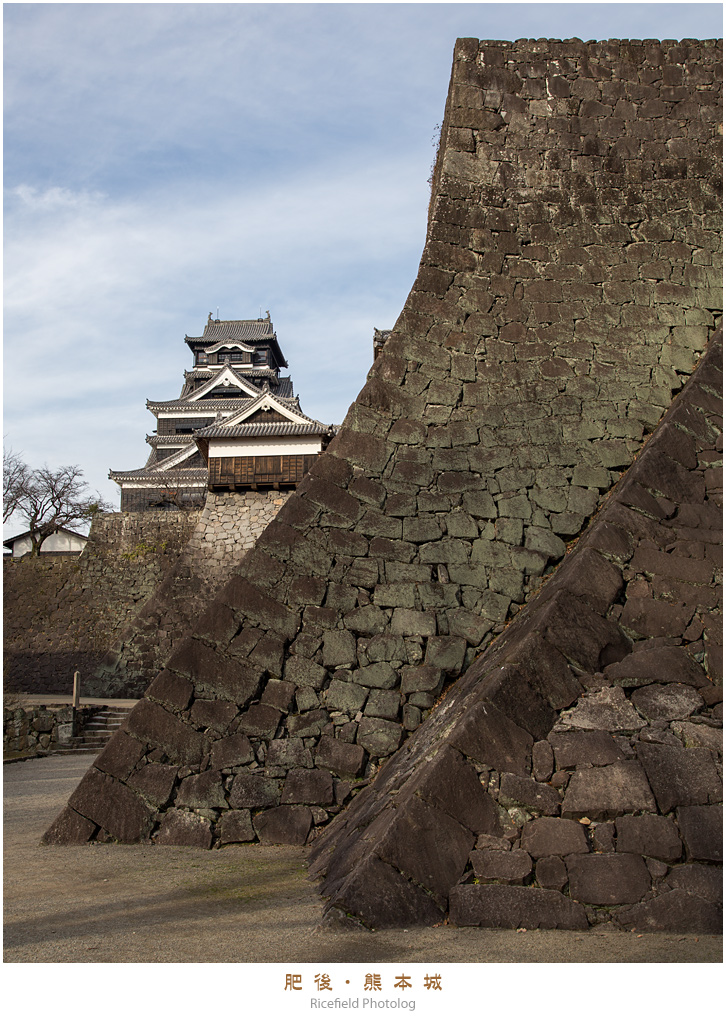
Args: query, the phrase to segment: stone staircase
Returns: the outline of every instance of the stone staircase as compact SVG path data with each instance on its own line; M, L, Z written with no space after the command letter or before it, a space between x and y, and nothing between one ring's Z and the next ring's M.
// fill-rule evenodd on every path
M104 708L95 713L84 727L80 735L74 737L67 743L58 747L55 753L60 754L82 754L99 753L106 745L115 731L122 725L131 710L132 706L128 708Z

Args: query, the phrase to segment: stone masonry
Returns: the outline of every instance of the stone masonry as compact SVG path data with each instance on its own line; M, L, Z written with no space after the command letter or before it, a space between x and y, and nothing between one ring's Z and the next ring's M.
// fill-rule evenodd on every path
M211 845L253 839L303 843L313 838L417 728L447 686L474 662L551 575L680 392L720 321L721 144L719 130L721 50L718 42L458 41L433 185L426 245L413 291L336 438L172 654L127 723L81 783L51 833L59 842L97 838ZM596 673L630 653L630 637L619 632L578 668ZM529 744L520 752L499 707L507 752L494 770L523 779ZM557 710L572 706L582 687L555 677ZM586 617L573 605L561 609L575 635ZM467 790L472 771L453 756L451 769ZM540 720L538 740L544 740L555 722L551 704ZM479 815L455 823L472 832L484 824ZM513 876L527 863L508 854L507 865ZM440 885L436 891L439 915L449 892ZM644 595L644 613L665 594ZM505 785L505 798L516 805L519 791Z
M314 842L312 875L320 876L329 914L353 916L376 928L450 922L466 926L576 929L604 925L611 929L719 932L722 896L722 694L720 585L722 479L713 464L721 460L721 334L711 341L707 355L641 454L553 578L458 682L431 717L379 773L377 780Z
M4 682L6 691L36 694L72 693L74 670L80 670L83 684L87 684L113 641L156 590L165 574L172 568L189 539L199 516L198 512L148 512L98 514L93 521L87 544L81 556L50 556L6 558L3 565Z
M85 689L87 693L105 697L140 697L168 657L174 642L182 637L191 625L194 618L213 597L220 585L227 579L285 503L288 493L270 490L255 492L207 492L204 511L194 515L195 523L187 544L154 593L129 622L101 662Z

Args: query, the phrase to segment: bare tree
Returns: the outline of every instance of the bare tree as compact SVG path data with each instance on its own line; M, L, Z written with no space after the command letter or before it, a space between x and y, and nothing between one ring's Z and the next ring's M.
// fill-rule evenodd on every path
M19 507L19 500L26 490L29 478L31 473L29 468L20 457L10 449L3 448L3 522L7 521L15 514Z
M60 527L69 527L90 520L95 513L112 509L112 505L101 498L100 494L87 492L89 486L83 479L83 471L77 465L68 465L53 470L46 466L32 471L26 467L26 476L16 501L15 510L26 522L30 533L31 545L31 556L37 556L45 540Z

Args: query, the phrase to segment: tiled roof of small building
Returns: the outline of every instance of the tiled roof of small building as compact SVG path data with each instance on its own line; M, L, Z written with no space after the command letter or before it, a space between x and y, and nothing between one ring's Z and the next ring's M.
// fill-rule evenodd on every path
M274 336L274 329L270 319L242 320L221 320L211 319L206 323L202 338L187 338L191 339L199 339L208 343L226 339L243 340L254 340L269 339Z
M195 432L195 437L204 438L256 438L280 436L315 435L327 435L333 427L309 420L302 424L293 422L243 423L233 426L226 426L222 424L214 424Z
M156 470L150 470L146 467L128 471L118 470L111 470L108 477L115 481L146 481L155 486L168 484L170 474L174 479L182 481L186 484L198 482L206 483L208 472L206 467L186 468L179 466L172 468L170 472L158 471L158 464Z

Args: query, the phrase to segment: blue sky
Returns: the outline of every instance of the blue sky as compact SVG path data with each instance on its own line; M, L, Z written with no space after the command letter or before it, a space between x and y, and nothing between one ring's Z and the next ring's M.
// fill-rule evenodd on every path
M149 453L143 437L155 427L144 401L177 397L189 359L183 336L200 334L209 311L226 318L253 318L269 309L305 412L326 422L339 422L361 387L372 360L372 330L393 325L413 284L424 241L431 165L443 113L455 38L708 38L722 35L722 4L170 4L5 4L5 230L4 433L8 444L34 465L80 463L90 484L118 503L108 470L140 467Z

